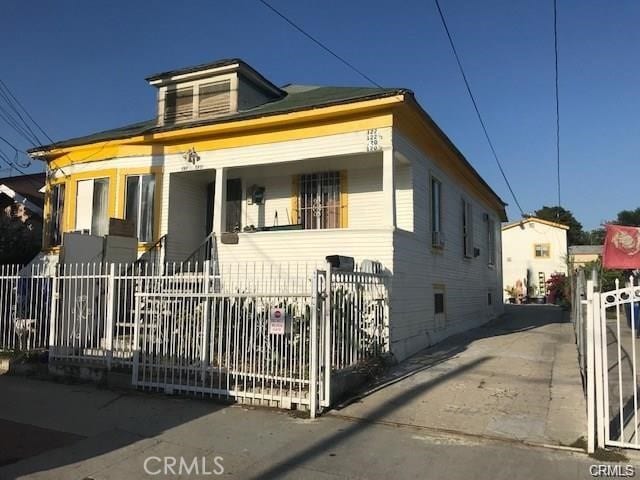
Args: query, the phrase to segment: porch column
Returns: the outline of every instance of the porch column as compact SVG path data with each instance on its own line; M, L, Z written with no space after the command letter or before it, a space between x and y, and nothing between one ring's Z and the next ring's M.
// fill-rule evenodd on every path
M213 230L218 236L226 230L226 190L227 168L217 168L216 171L215 184L213 222Z
M393 151L392 149L385 149L383 152L383 179L382 183L383 187L383 198L382 225L383 226L396 228L396 205L395 182L395 163Z

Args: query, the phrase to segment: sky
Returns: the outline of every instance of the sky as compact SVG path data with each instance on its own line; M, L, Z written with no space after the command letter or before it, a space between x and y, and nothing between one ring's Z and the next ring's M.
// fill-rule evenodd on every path
M0 77L50 137L57 141L153 118L156 91L143 80L150 74L225 58L241 57L275 84L368 85L367 81L310 41L256 0L218 1L71 1L3 0L0 17ZM639 208L640 174L640 61L640 2L633 0L558 0L561 202L588 229L596 228L621 210ZM487 129L522 209L528 213L557 201L554 71L553 0L439 0ZM506 203L510 221L521 216L496 165L470 101L433 1L322 0L270 0L271 4L382 86L411 88L420 103ZM31 146L0 120L0 135L22 150ZM0 177L9 175L8 165L0 163ZM27 171L43 169L35 161ZM10 148L0 144L5 153L14 157Z

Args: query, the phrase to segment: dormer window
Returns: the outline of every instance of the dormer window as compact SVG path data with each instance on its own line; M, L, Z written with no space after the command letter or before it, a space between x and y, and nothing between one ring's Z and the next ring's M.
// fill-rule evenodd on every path
M208 118L223 114L230 112L230 81L207 83L199 86L198 105L198 118Z
M180 123L211 119L248 110L285 96L286 92L278 88L249 66L238 59L230 59L192 67L160 73L147 78L148 83L158 88L157 105L157 125L167 127Z
M191 120L193 116L193 87L189 87L185 88L180 88L172 90L168 90L166 94L165 105L165 114L164 118L166 123L173 123L183 121Z
M200 119L212 118L216 116L225 114L230 112L230 81L225 81L213 82L209 81L196 83L190 86L178 86L174 89L168 89L166 93L165 102L165 113L164 117L165 123L175 123Z

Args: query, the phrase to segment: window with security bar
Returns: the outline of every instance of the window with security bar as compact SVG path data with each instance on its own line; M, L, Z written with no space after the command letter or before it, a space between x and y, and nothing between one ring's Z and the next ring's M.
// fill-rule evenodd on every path
M340 172L328 172L300 175L299 196L299 208L300 222L303 229L318 229L341 228L341 191Z

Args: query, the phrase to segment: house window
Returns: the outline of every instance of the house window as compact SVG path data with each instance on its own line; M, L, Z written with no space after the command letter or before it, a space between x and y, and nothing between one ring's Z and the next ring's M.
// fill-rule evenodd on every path
M549 258L550 256L550 245L548 244L535 244L534 249L534 254L535 258Z
M440 181L432 177L431 180L431 199L430 210L431 226L432 246L440 248L444 246L444 241L442 229L442 212L441 205L442 185Z
M442 292L438 292L434 294L434 314L443 314L444 312L444 293Z
M226 188L226 215L225 219L227 232L239 232L241 229L242 184L241 179L227 179Z
M76 217L75 230L81 231L85 231L93 235L102 236L108 234L108 222L109 178L98 178L100 179L83 180L77 182L76 205Z
M166 123L174 123L201 118L212 118L216 116L230 112L231 102L231 97L230 80L215 82L199 83L172 89L167 91L165 95L165 111L164 118Z
M165 122L170 123L178 122L192 119L193 115L193 87L185 87L177 89L167 90L165 98Z
M463 245L463 253L466 258L471 258L473 255L473 222L472 207L471 203L463 199L462 202L462 223Z
M444 329L446 326L446 314L445 291L445 286L441 284L433 284L434 326L436 330Z
M339 228L341 225L341 189L340 172L329 172L300 175L299 194L298 198L300 221L304 229L318 229Z
M136 234L139 242L151 242L153 238L154 204L155 176L152 174L127 176L126 181L125 219L133 222L136 229Z
M490 306L493 304L492 292L490 290L487 295L487 305Z
M62 242L64 202L65 184L58 184L53 186L50 191L49 206L48 230L47 246L59 246Z
M488 265L495 265L496 261L495 223L495 221L489 218L487 222L487 234L488 256Z
M230 81L219 82L199 85L198 102L198 118L210 118L230 111Z

